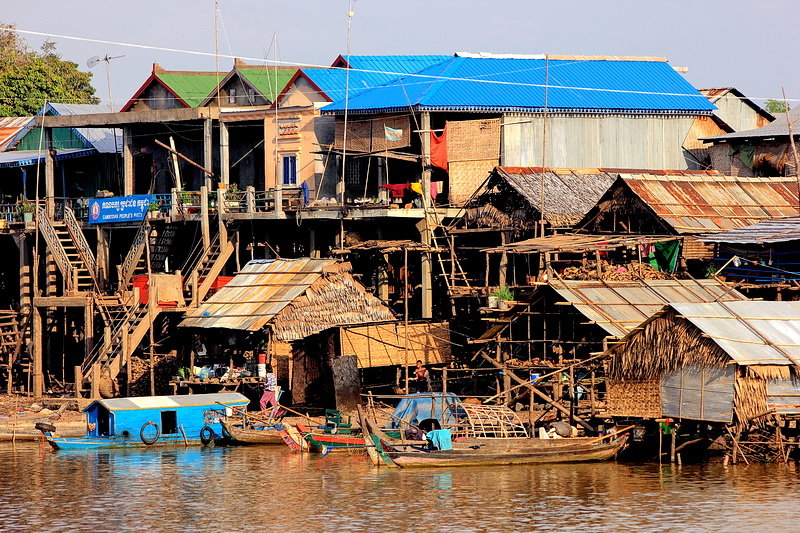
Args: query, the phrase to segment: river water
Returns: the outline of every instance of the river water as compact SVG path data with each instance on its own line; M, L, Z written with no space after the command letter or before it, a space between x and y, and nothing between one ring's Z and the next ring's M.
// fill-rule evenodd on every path
M325 457L294 454L282 447L158 449L91 452L55 452L32 443L16 445L0 444L0 530L148 531L369 531L382 532L586 530L730 531L743 530L798 531L797 513L800 502L799 468L770 465L685 465L681 467L615 463L422 470L374 469L363 456L334 452Z

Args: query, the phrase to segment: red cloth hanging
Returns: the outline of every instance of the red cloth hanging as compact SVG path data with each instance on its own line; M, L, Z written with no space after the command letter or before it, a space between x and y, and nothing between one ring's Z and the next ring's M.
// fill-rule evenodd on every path
M447 124L442 133L438 137L434 131L430 131L431 139L431 148L430 161L432 166L448 170L447 137Z
M403 198L405 191L409 186L411 184L405 183L401 184L386 184L379 186L382 188L389 189L391 198Z

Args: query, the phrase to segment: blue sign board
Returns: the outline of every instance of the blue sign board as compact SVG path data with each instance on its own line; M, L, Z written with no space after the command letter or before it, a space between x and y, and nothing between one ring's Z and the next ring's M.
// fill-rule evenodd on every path
M134 196L129 196L105 198L98 198L89 200L89 223L108 223L119 222L140 221L144 219L151 203L154 199L154 195L138 195Z

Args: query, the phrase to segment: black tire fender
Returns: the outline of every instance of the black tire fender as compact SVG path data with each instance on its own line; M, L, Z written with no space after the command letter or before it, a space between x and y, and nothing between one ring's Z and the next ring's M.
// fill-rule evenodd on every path
M212 428L206 425L201 428L200 433L200 440L203 445L207 446L214 441L214 436L215 436L214 432Z
M52 433L56 431L56 427L53 425L43 422L37 422L35 425L35 429L39 430L43 432L48 432Z
M140 430L140 437L143 443L147 445L151 445L156 443L160 437L161 434L160 429L156 423L152 421L146 421L142 426ZM149 425L155 427L156 433L154 437L146 437L145 434L146 429Z

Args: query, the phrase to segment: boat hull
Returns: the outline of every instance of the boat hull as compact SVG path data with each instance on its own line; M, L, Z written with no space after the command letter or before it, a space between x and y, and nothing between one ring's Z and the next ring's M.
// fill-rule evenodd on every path
M230 437L235 442L239 444L280 445L285 444L285 438L278 429L272 426L262 429L243 428L227 420L222 420L221 423L224 430Z
M126 438L66 437L60 437L45 435L48 442L55 450L83 450L109 448L147 448L173 446L203 446L204 444L198 439L188 439L184 440L180 435L176 438L168 437L162 437L155 443L148 445L138 439L130 438Z
M611 441L589 442L593 439L567 439L556 441L547 441L536 439L511 440L499 443L484 443L479 449L472 449L459 443L453 450L441 451L400 451L388 443L386 453L396 465L402 468L425 467L448 467L558 463L605 461L613 457L624 447L627 437L623 436Z

